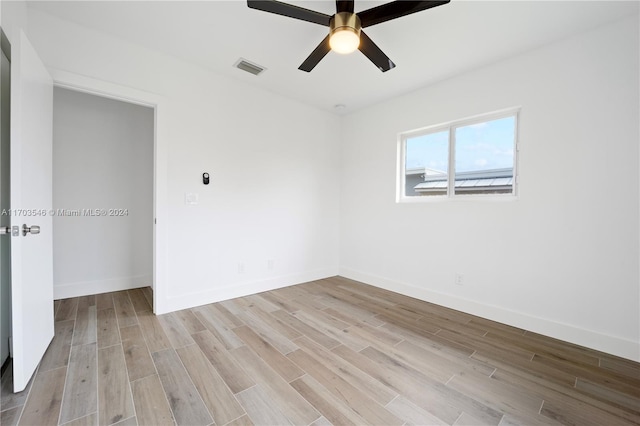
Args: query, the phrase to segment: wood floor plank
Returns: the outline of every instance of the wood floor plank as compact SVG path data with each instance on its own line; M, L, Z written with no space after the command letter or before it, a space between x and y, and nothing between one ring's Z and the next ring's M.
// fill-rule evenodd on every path
M5 426L14 426L18 424L18 421L22 412L22 406L7 409L3 409L0 413L0 425Z
M201 321L196 316L192 309L186 309L173 312L173 314L182 324L189 334L192 334L203 331L207 329ZM210 304L206 306L211 306Z
M270 398L266 394L258 385L256 385L237 394L238 399L248 414L254 424L263 425L278 425L283 426L292 424L271 402Z
M640 417L640 387L635 394L631 394L620 392L602 385L602 384L593 383L579 377L576 382L576 389L595 398L608 403L617 405L636 413Z
M76 321L72 341L72 346L94 343L97 341L97 317L95 296L84 296L79 298L76 317Z
M166 335L162 326L156 315L149 311L145 311L138 314L138 319L144 338L151 353L162 350L172 348L171 342Z
M280 376L268 365L248 347L244 346L233 350L232 349L231 353L245 370L257 383L277 408L284 415L295 425L303 424L308 425L320 417L318 411L312 406L299 394Z
M599 360L610 358L608 359L622 360L621 358L592 349L587 348L554 338L529 331L525 331L524 336L527 340L527 341L534 342L540 347L534 352L542 354L545 350L552 350L562 354L561 356L567 360L579 360L584 363L583 357L589 358L594 357L601 359Z
M639 363L624 359L607 356L604 357L600 356L599 361L600 359L599 365L601 368L615 372L621 375L626 376L633 379L640 380L640 370Z
M251 420L247 414L246 414L234 420L228 423L227 422L227 426L254 426L254 424Z
M628 421L634 422L638 422L638 415L613 404L601 401L578 391L575 387L566 385L549 380L532 371L528 371L517 366L497 363L498 368L491 377L496 380L506 383L513 386L526 389L546 401L551 401L557 405L574 404L575 400L579 401L586 407L591 407L608 412L614 416L620 417Z
M448 402L439 392L435 392L429 387L434 383L424 379L422 374L416 373L411 369L407 369L403 364L391 362L388 366L384 361L375 360L344 346L340 346L331 350L353 365L408 399L421 408L447 423L452 424L462 413L464 409Z
M120 337L117 319L114 308L105 308L97 311L97 338L98 348L103 348L117 344L120 342Z
M430 324L427 322L422 322L418 324L417 319L407 318L401 314L385 310L380 312L376 317L378 319L385 322L384 328L388 328L385 324L389 324L405 331L403 334L408 333L414 335L430 338L442 329L435 324Z
M132 382L148 376L156 374L155 367L145 340L139 325L132 325L121 329L120 332L122 341L122 345L129 379Z
M319 418L310 425L311 426L332 426L332 422L331 424L324 416L322 416Z
M356 351L362 350L368 346L368 342L365 341L356 336L351 335L346 328L342 329L334 327L327 322L320 320L317 316L313 316L304 311L297 311L290 314L302 322L328 336L347 346Z
M372 399L364 395L349 383L318 362L303 350L298 350L289 354L288 357L326 388L335 396L346 403L358 414L368 422L374 424L397 425L403 424L403 422Z
M113 293L102 293L96 295L96 308L99 312L99 310L108 309L115 309L115 307L113 301Z
M81 418L75 419L67 423L62 424L62 426L98 426L98 416L97 412L95 412Z
M298 347L291 340L280 334L274 329L261 320L253 311L248 310L237 316L247 325L242 327L250 327L262 339L267 342L283 355L298 349ZM238 329L237 327L234 331Z
M410 364L419 367L420 371L427 374L431 377L439 377L444 378L443 384L454 375L460 375L469 372L473 372L489 377L495 370L495 368L483 362L470 358L450 358L430 351L408 341L403 341L394 347L389 349L381 345L376 345L375 347L387 353L393 352L399 354L404 358L409 360Z
M212 309L217 311L221 314L219 317L227 327L232 328L244 325L244 322L242 321L233 314L225 307L219 303L215 303L208 306Z
M522 371L527 371L537 377L543 382L548 383L556 383L568 387L574 387L577 377L565 372L551 368L542 364L532 362L528 360L524 360L520 358L511 358L502 354L499 355L487 353L483 351L476 351L471 358L482 361L507 371L519 370Z
M325 310L326 312L332 311L331 315L335 316L333 312L337 312L355 321L350 321L347 319L343 319L343 321L351 323L352 325L356 323L363 323L368 324L376 328L384 323L375 317L375 313L358 306L348 303L329 293L321 297L322 303L330 307Z
M544 400L540 413L545 416L564 425L584 425L588 424L599 425L609 425L624 426L637 425L637 422L631 422L616 416L612 415L608 412L591 407L578 400L567 400L560 404L553 401Z
M136 415L127 419L122 420L112 426L138 426Z
M54 300L54 320L57 313L57 312L60 306L61 302L61 300Z
M245 299L249 301L258 308L268 313L281 309L279 306L262 297L262 294L254 294L245 297Z
M630 396L638 396L640 387L640 381L627 376L621 375L615 372L607 371L598 367L588 365L572 363L535 354L532 360L532 365L541 365L549 368L554 371L565 372L579 378L585 379L591 382Z
M137 324L138 322L135 311L128 294L127 291L121 291L113 293L113 297L116 315L118 322L120 328L129 326Z
M133 398L138 426L152 426L173 425L174 422L170 408L158 375L155 374L135 381L131 383Z
M424 324L432 326L434 325L442 329L458 333L464 335L470 335L483 337L488 333L488 329L478 324L467 323L459 321L454 321L447 318L442 318L435 314L425 314L423 313L421 318L416 321L416 325L421 326Z
M39 371L45 371L62 367L67 365L69 358L75 321L73 320L65 320L55 322L55 334L53 339L45 353L39 367Z
M443 404L451 404L486 424L493 424L498 425L503 414L475 399L470 397L432 379L410 365L402 362L395 358L372 347L370 347L360 352L361 354L371 359L378 364L379 368L386 368L392 373L408 375L428 389L423 395L428 396L431 402L438 400ZM404 394L405 398L410 395Z
M148 304L153 307L154 303L153 302L153 291L151 287L144 287L141 289L144 295L147 300Z
M361 319L348 313L347 314L348 310L344 309L341 311L333 308L328 308L322 311L352 326L356 326L360 327L364 326L368 326L373 329L377 330L382 331L382 329L376 328L384 324L384 322L373 316ZM402 340L400 337L396 339Z
M447 423L414 404L409 400L400 395L399 395L386 405L385 408L404 421L406 426L413 425L417 426L422 425L447 425Z
M70 298L61 300L56 314L55 321L62 321L75 320L78 304L79 298Z
M57 425L60 413L63 392L67 367L65 366L37 373L28 398L25 405L19 424L24 425Z
M329 312L330 312L329 308L325 308L321 310L316 309L303 312L308 316L314 318L317 322L321 323L327 327L337 330L343 331L349 328L350 326L349 322L342 321L337 318L332 316ZM292 315L296 316L296 312Z
M480 352L496 359L519 360L526 362L530 361L533 357L535 353L510 346L506 343L498 344L486 341L480 336L475 336L468 334L462 334L448 330L440 330L436 335L440 337L460 344L472 346L476 349L476 353Z
M3 411L18 407L23 406L28 396L34 380L34 376L32 376L24 390L15 394L13 391L13 368L12 359L10 358L6 369L1 378L0 397L0 409Z
M220 342L208 331L205 331L191 335L209 361L224 380L227 385L234 394L238 393L255 385L254 380L249 377L224 347L224 345Z
M335 353L327 350L306 338L306 336L297 340L298 345L321 364L328 368L358 389L365 395L384 406L396 397L397 393L361 370L343 359Z
M489 332L483 338L490 342L496 342L501 344L507 341L513 346L542 356L560 361L569 361L575 363L595 366L599 366L599 358L593 355L588 355L584 353L565 350L552 346L545 346L533 340L528 336L511 334L506 333L499 334L495 332Z
M302 334L288 325L284 323L279 319L268 313L258 308L255 308L250 311L255 315L255 317L274 330L281 335L290 340L293 340L297 338L302 336Z
M289 382L303 375L305 373L271 345L270 343L247 326L244 326L234 329L235 333L265 361L265 363L275 370L279 375Z
M337 346L341 344L339 341L308 325L284 310L271 312L272 315L299 332L303 335L329 349Z
M189 376L174 349L161 350L152 354L162 386L167 396L171 410L177 423L183 425L208 425L212 423L213 419L209 413Z
M271 292L262 293L261 296L266 300L267 300L273 304L280 307L280 309L288 313L294 312L300 308L292 305L287 298L283 297L281 294L276 291L269 291Z
M534 393L522 388L518 388L510 386L506 386L502 383L483 375L475 373L465 373L456 376L447 383L447 387L454 389L496 410L509 415L525 424L534 424L538 422L537 418L539 410L542 405L543 400Z
M100 424L110 425L135 415L123 351L121 344L103 348L98 350L98 405L99 420Z
M159 315L157 318L161 325L173 348L175 349L193 344L195 343L185 328L173 313L167 313L169 314Z
M197 345L176 349L179 356L207 408L212 415L216 424L226 424L240 417L246 413L240 405L223 379L211 364Z
M291 386L317 409L327 420L336 425L361 425L367 422L351 409L344 401L339 399L328 390L309 375L306 375L291 382Z
M141 289L137 288L137 289L128 290L127 292L129 296L130 300L135 312L151 311L153 310L151 304L148 302Z
M72 346L68 367L60 418L60 423L65 423L97 412L98 408L97 403L97 390L98 386L97 371L97 343L91 343L86 345Z
M236 348L244 344L224 321L218 317L219 311L211 309L211 305L208 306L194 309L195 316L200 322L208 330L224 345L226 349L231 349Z
M431 326L423 324L419 327L414 323L405 323L397 321L392 318L381 315L376 316L385 323L380 328L403 337L403 339L415 341L419 342L425 340L430 340L439 337L435 334L441 329L436 326ZM467 352L467 356L472 354L474 350L463 345L456 344L447 340L445 344L450 342L454 349L458 349L462 352Z

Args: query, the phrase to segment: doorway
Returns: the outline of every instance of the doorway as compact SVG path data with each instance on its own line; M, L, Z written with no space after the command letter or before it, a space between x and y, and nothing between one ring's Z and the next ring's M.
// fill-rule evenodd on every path
M54 293L56 299L121 290L139 287L152 286L153 272L154 109L147 107L60 87L54 87L53 128L53 167Z

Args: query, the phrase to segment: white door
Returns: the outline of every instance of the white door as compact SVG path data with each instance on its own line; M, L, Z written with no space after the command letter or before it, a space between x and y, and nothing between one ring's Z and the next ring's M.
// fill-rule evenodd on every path
M14 391L23 391L34 372L54 335L52 236L52 215L48 213L52 208L52 118L53 84L50 76L25 34L21 32L19 38L13 41L11 49L11 166L10 175L11 221L13 234L11 238L12 324ZM31 228L31 232L23 235L24 225ZM39 234L33 226L39 226Z

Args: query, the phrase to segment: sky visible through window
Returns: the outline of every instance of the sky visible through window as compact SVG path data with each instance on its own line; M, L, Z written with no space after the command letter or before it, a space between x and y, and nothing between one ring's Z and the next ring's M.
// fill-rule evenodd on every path
M478 171L513 167L514 155L514 138L515 116L504 118L456 128L455 164L456 172ZM446 173L448 168L448 131L444 131L406 139L406 169L425 168Z

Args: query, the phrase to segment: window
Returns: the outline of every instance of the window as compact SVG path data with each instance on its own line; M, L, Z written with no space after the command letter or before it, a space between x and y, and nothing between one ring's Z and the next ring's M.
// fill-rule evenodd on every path
M471 195L476 194L515 194L516 134L518 110L507 111L430 127L426 129L408 132L401 135L399 144L400 156L398 201L422 197Z

